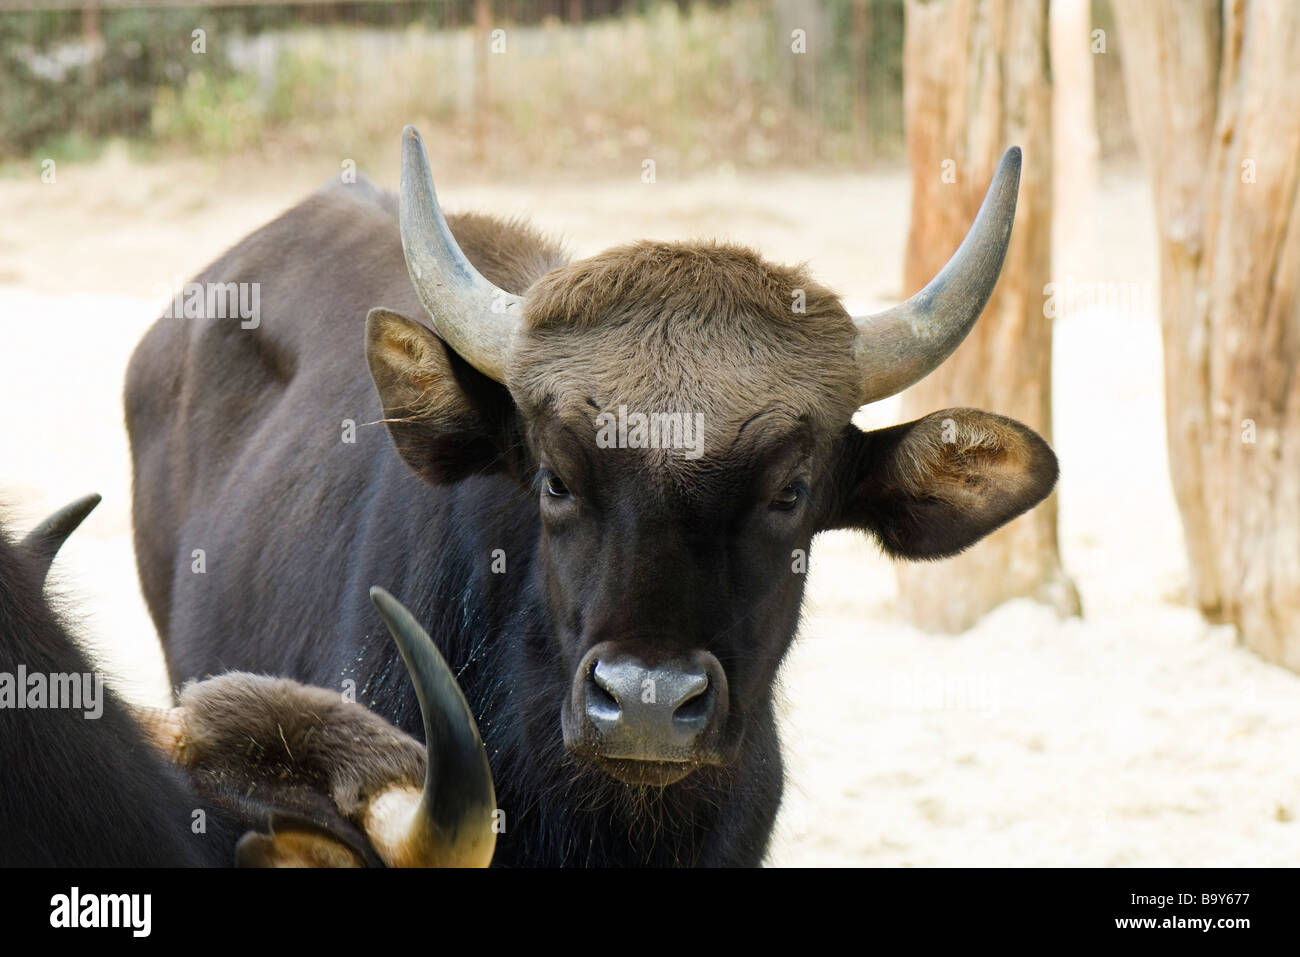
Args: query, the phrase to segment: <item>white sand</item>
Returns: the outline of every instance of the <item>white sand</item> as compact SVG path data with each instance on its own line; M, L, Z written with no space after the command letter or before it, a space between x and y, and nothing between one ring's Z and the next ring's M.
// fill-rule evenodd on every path
M804 628L782 676L789 785L772 864L968 865L1289 865L1300 862L1300 677L1266 664L1236 645L1232 629L1207 627L1182 601L1186 573L1165 460L1158 329L1152 314L1072 315L1057 323L1056 446L1062 460L1061 515L1064 562L1083 594L1086 619L1062 621L1032 602L1011 602L960 637L926 636L897 618L893 573L868 542L853 535L827 534L816 547ZM197 270L226 246L318 184L334 163L321 160L305 178L274 177L254 164L233 171L192 164L137 168L113 154L98 164L60 170L60 184L0 181L0 498L23 525L91 489L105 494L105 503L70 542L57 568L65 589L128 694L141 701L165 699L167 682L135 579L129 519L129 461L121 419L120 384L127 356L158 310L151 289ZM776 260L809 259L818 275L858 304L876 304L898 294L906 205L905 179L888 171L874 176L733 178L642 187L638 182L503 187L439 181L454 206L530 212L538 223L568 235L579 254L639 236L723 235L754 244ZM1108 183L1100 216L1105 236L1087 278L1154 280L1149 198L1135 180ZM891 423L897 402L863 410L863 427Z

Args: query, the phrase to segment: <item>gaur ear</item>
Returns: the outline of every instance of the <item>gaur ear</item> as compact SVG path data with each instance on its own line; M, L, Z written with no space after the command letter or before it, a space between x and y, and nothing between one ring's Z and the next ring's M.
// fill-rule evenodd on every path
M368 313L366 328L366 356L393 441L404 460L418 474L434 484L454 482L471 473L490 471L509 465L504 449L516 447L510 434L514 421L514 406L507 389L471 368L427 327L390 310L376 307Z
M348 840L309 820L292 815L277 813L271 817L269 834L249 830L236 845L235 864L241 868L363 868L368 866L364 850L354 846Z
M1041 501L1051 492L1059 472L1056 457L1046 442L1034 431L1014 420L974 409L948 409L909 423L865 433L850 425L846 432L839 468L846 493L833 527L853 527L874 533L886 553L905 559L936 559L954 555Z

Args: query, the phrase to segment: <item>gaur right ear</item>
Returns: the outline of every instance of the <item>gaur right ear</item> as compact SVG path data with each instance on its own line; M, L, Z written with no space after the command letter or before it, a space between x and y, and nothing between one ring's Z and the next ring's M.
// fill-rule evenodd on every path
M936 559L954 555L1038 503L1050 493L1058 476L1057 458L1042 437L1019 422L980 410L957 408L935 413L915 421L866 433L848 425L842 439L841 476L847 492L830 527L862 529L874 534L885 551L893 557L913 560Z
M516 411L507 389L473 369L428 328L391 310L376 307L369 312L366 327L366 356L391 435L400 455L417 474L434 484L455 482L471 473L493 471L511 464L505 449L521 447L512 437Z

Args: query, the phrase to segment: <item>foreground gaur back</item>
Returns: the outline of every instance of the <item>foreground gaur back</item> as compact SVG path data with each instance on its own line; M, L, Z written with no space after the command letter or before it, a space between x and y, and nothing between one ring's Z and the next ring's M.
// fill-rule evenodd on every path
M374 597L414 678L437 749L429 761L421 744L336 692L258 675L233 673L186 685L175 709L149 710L127 708L81 651L43 595L44 578L61 543L100 500L92 495L58 512L15 546L0 525L0 769L0 866L244 866L485 865L492 855L494 798L485 754L461 694L426 634L391 596L376 588Z
M199 276L199 283L261 282L261 311L254 329L231 321L161 319L135 352L125 400L135 465L136 542L143 586L177 680L218 664L279 671L316 684L355 677L367 704L408 731L419 733L415 699L381 640L375 614L337 582L382 582L409 605L451 661L482 728L507 823L496 858L506 864L729 864L761 861L781 797L782 768L773 710L773 678L796 630L811 537L828 528L861 528L899 559L950 556L1041 500L1052 489L1058 468L1050 448L1026 426L989 413L956 408L867 434L849 423L858 406L901 390L940 364L969 331L993 289L1011 231L1020 163L1017 149L1006 153L970 234L941 274L908 302L859 320L802 270L772 265L745 248L713 243L635 243L574 263L527 225L471 215L443 218L418 134L404 133L401 203L363 183L330 186L245 240ZM196 548L207 557L203 575L190 562Z
M93 706L83 698L81 712L66 708L18 708L16 698L0 709L0 763L4 779L0 792L0 863L10 866L153 866L206 863L208 844L190 839L190 810L200 808L182 774L146 744L144 736L124 703L101 684L102 698ZM95 698L94 668L47 603L42 590L49 564L68 525L78 524L73 512L88 513L94 502L85 500L79 508L65 510L18 545L0 528L0 675L8 676L12 694L28 694L26 675L92 676L88 686L78 683ZM210 843L223 845L233 858L235 823L217 811L207 820Z

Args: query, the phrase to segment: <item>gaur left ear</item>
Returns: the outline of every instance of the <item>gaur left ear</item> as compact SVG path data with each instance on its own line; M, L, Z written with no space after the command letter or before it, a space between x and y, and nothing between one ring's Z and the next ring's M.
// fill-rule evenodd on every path
M844 497L837 517L829 527L862 529L874 534L887 554L904 559L936 559L954 555L1043 500L1051 492L1059 472L1056 456L1040 435L1015 420L970 408L939 411L916 421L866 433L850 425L843 436L839 466Z
M366 328L366 356L392 438L403 459L418 474L433 484L455 482L469 474L512 466L510 450L521 447L511 432L516 412L507 390L469 366L433 332L417 322L388 309L374 308L368 314Z

